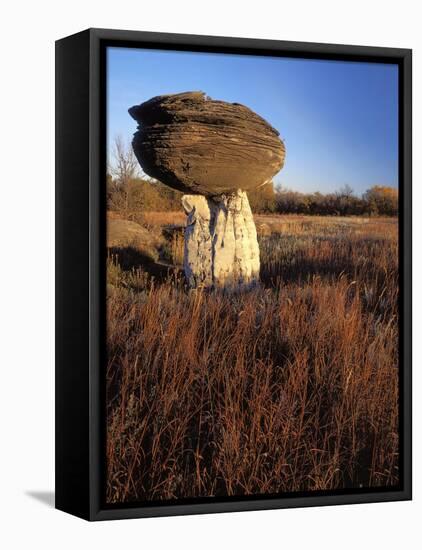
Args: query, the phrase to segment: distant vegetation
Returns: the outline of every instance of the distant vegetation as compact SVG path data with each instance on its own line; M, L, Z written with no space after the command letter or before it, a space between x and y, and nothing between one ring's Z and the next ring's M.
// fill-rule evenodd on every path
M318 192L314 193L303 193L282 189L275 189L271 183L264 187L248 194L252 210L256 213L293 214L342 216L398 216L398 191L394 188L383 186L374 186L365 192L362 197L357 197L351 188L346 187L334 193L324 194ZM108 175L107 184L108 208L126 214L142 211L182 211L181 198L183 194L170 188L155 180L149 180L141 178L132 178L123 185L119 181Z
M275 189L271 183L264 187L248 194L252 210L256 213L293 214L342 216L398 216L398 191L394 188L383 186L374 186L365 192L362 197L357 197L351 188L346 187L334 193L324 194L318 192L314 193L303 193L282 189ZM138 178L131 179L123 186L109 175L107 192L109 209L125 213L140 211L182 211L181 198L183 193L173 190L157 181Z
M362 196L358 197L350 186L345 186L333 193L324 194L319 192L303 193L275 187L270 183L247 194L254 213L295 214L341 216L398 216L398 189L386 186L375 185L366 191ZM158 181L147 177L140 177L139 166L131 147L123 142L120 138L115 138L112 161L107 178L107 187L108 209L128 215L143 211L182 211L181 198L183 193L174 190Z
M115 137L107 175L107 209L124 215L127 219L136 218L141 212L154 211L182 211L181 200L182 194L157 181L147 177L140 177L139 164L130 145L124 142L120 137Z
M131 179L123 185L117 180L115 180L108 176L107 181L107 187L108 209L126 214L144 211L182 211L181 198L183 194L172 189L157 181L138 178Z
M369 189L360 197L356 196L354 192L350 187L347 186L333 193L323 194L318 192L312 193L303 193L286 190L279 190L274 192L273 207L275 212L282 213L292 213L316 215L332 215L343 216L358 215L381 216L397 216L398 212L398 191L394 188L383 186L374 186Z

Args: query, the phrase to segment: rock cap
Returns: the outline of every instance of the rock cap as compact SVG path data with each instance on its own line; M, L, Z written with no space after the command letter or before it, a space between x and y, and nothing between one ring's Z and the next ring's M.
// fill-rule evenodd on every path
M244 105L211 99L204 92L196 91L156 96L141 104L130 108L129 113L138 123L138 130L135 134L132 143L135 154L145 173L176 189L186 193L212 196L233 192L238 189L251 190L267 183L284 166L285 148L278 131L265 120Z

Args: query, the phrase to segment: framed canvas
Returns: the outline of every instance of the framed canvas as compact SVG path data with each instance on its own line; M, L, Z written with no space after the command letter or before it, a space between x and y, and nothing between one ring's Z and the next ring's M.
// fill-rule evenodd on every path
M404 500L411 496L411 50L95 29L90 29L56 42L56 508L89 520L96 520Z

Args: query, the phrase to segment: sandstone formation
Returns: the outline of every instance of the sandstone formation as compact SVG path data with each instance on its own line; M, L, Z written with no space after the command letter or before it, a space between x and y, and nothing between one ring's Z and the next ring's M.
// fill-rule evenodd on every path
M187 218L185 237L184 270L189 286L193 288L219 288L242 289L249 288L259 281L259 250L256 230L246 191L255 189L268 183L284 164L285 149L278 132L268 122L243 105L210 99L202 92L187 92L180 94L157 96L142 104L129 109L129 113L138 123L138 130L134 135L133 148L139 162L145 173L176 189L188 193L181 199Z
M232 288L237 287L248 288L254 285L259 277L259 250L255 225L247 196L245 192L238 190L235 194L219 196L219 200L210 199L200 195L185 195L181 201L188 216L185 237L184 271L189 284L192 288L211 287Z
M283 166L285 153L284 144L280 139L278 131L262 118L243 105L208 99L203 92L188 92L179 94L157 96L142 104L129 109L130 115L138 122L139 126L133 140L134 151L144 171L149 175L176 189L189 193L211 196L233 192L239 189L248 191L268 182Z
M157 261L159 257L158 248L160 244L157 238L153 235L144 227L132 221L108 218L107 221L107 246L110 248L119 248L130 247L136 250L148 259L152 261Z

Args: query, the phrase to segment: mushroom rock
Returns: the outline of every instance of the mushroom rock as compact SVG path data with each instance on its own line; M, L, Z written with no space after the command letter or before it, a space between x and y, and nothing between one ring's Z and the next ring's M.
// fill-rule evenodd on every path
M240 104L209 99L203 92L187 92L179 94L157 96L142 104L129 109L129 113L138 123L138 130L134 135L133 148L140 165L146 173L173 188L187 193L182 200L187 217L184 266L187 279L190 287L250 287L259 280L259 250L255 226L246 191L255 189L268 183L284 164L285 148L278 132L266 121L247 107Z

